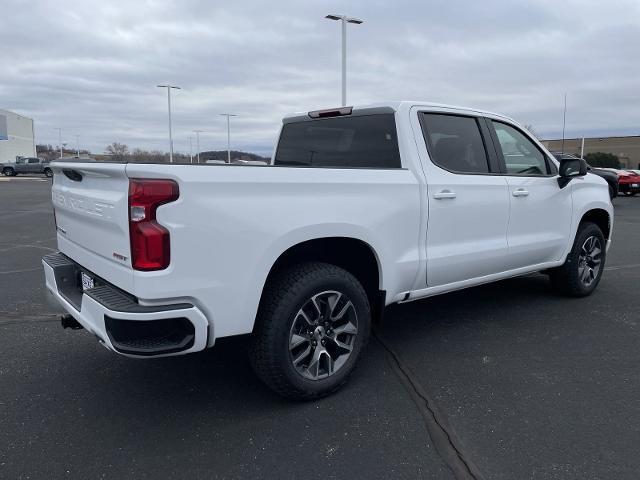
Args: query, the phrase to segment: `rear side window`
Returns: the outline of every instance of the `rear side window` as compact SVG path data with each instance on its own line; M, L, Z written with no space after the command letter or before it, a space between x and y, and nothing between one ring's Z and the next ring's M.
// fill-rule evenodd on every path
M283 126L274 161L274 165L291 166L382 168L401 168L394 114L376 114L364 116L342 117L290 123Z
M422 124L423 132L432 161L440 167L455 173L489 173L487 156L477 119L473 117L431 113L422 113Z

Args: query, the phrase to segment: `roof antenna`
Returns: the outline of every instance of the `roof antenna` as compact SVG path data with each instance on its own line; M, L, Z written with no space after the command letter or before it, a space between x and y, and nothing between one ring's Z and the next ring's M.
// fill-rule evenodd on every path
M564 154L565 133L566 119L567 99L567 95L565 91L564 98L564 102L563 121L562 142L561 153Z

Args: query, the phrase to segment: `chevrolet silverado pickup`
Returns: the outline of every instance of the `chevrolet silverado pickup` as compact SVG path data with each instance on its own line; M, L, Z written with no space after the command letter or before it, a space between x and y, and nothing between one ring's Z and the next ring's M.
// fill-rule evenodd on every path
M17 157L15 161L16 162L0 164L0 172L6 176L15 176L19 174L26 174L41 173L45 175L46 177L51 178L53 175L52 169L50 168L49 161L34 157Z
M212 347L219 338L250 333L249 358L256 373L271 389L289 398L310 399L332 393L346 382L367 342L372 324L379 321L385 307L529 273L545 272L553 289L575 297L591 295L601 279L612 234L613 212L606 181L588 172L584 159L555 159L526 129L508 117L478 110L416 102L393 102L357 107L346 107L293 114L284 119L270 166L53 162L52 194L59 252L42 258L47 288L68 313L62 322L91 332L104 347L128 357L143 358L186 354Z

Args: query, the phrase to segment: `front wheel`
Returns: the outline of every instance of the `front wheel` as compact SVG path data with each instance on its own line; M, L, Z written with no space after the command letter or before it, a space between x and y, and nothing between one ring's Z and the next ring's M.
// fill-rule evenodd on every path
M580 225L572 248L565 262L562 266L550 271L550 277L553 287L562 293L572 296L580 297L589 295L594 291L600 280L604 270L606 255L606 245L604 236L599 226L590 222L585 222Z
M354 369L360 354L367 342L370 334L371 314L367 295L359 281L347 271L334 265L322 263L306 263L298 265L279 273L265 288L250 349L250 359L254 370L261 380L274 391L285 397L302 400L319 398L338 390L347 380Z

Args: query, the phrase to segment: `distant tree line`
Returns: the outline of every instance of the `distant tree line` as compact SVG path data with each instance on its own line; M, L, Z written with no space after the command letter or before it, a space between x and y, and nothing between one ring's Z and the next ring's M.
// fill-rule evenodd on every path
M156 150L149 151L137 148L132 150L125 144L114 142L106 147L105 154L114 161L126 161L140 163L169 163L169 153ZM269 159L256 154L235 150L231 150L231 160L255 160L268 161ZM209 160L227 160L227 150L222 151L206 151L200 152L200 162L203 163ZM191 163L190 156L180 153L173 153L173 161L176 163ZM194 153L192 161L197 162L197 153Z
M50 161L60 158L60 151L59 147L54 147L48 144L37 144L36 147L36 154L39 158ZM74 149L63 148L63 156L76 156L78 150ZM89 154L89 151L80 149L80 155L85 155Z
M615 155L610 153L598 152L591 153L587 153L584 157L588 164L594 167L611 168L619 169L621 165L619 158Z

